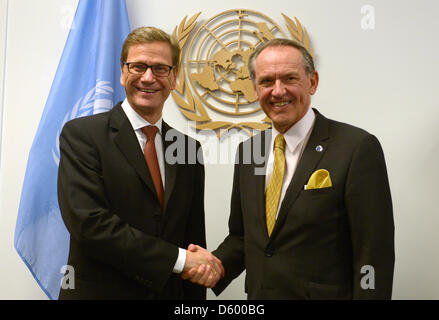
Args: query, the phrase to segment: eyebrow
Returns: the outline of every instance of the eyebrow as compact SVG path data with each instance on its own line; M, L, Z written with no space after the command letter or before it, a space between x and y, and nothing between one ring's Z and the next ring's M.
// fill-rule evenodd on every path
M280 78L286 78L292 76L299 77L300 75L300 73L295 71L291 71L281 75ZM259 78L259 82L262 81L266 80L270 80L274 78L273 77L272 75L264 75Z
M294 76L298 77L300 74L299 72L293 71L291 72L289 72L284 75L284 77Z

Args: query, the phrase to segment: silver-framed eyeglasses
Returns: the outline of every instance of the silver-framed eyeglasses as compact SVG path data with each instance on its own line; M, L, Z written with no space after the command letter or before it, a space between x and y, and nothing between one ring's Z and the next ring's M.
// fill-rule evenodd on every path
M138 75L142 75L146 72L148 68L151 68L151 70L154 75L158 77L165 77L169 76L170 73L174 66L164 65L166 64L160 64L148 65L143 63L137 62L123 62L124 65L127 65L128 69L128 71L132 74Z

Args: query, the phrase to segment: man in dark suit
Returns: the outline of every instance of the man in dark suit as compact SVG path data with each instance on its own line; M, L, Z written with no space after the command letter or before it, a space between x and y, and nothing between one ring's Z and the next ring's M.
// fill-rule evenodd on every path
M274 39L256 49L249 61L249 68L260 105L273 123L273 128L244 142L239 146L236 160L229 223L229 234L214 253L223 263L226 274L213 289L218 296L233 279L246 270L245 289L249 299L391 299L394 262L394 226L391 197L383 152L376 137L361 129L328 119L310 106L311 97L316 91L319 79L311 56L301 45L287 39ZM191 281L212 288L216 282L205 276L200 267L184 273L183 278L191 277ZM194 245L189 248L194 252L204 250Z
M199 143L172 128L162 120L162 111L165 101L175 86L180 50L178 44L165 33L157 28L144 27L133 30L124 42L121 57L121 83L126 92L126 100L118 104L109 112L70 121L64 127L60 137L61 158L59 167L58 188L59 205L66 226L70 233L70 247L68 264L74 268L74 289L61 289L60 299L205 299L205 289L181 279L180 272L203 263L215 268L217 273L223 273L221 263L214 256L205 252L191 252L184 250L191 242L205 248L204 187L204 166L187 153L200 149Z

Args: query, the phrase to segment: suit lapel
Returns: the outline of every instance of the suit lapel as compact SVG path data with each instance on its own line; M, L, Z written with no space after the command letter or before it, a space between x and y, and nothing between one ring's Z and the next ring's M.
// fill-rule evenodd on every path
M292 179L287 190L283 201L270 239L272 239L280 229L284 223L289 212L296 199L311 175L315 170L323 155L326 152L327 146L326 140L328 139L328 120L317 111L314 109L316 116L314 127L308 142L305 148ZM323 148L317 148L317 146L321 146Z
M166 211L166 208L171 195L174 188L177 172L177 163L169 164L166 160L166 150L171 144L175 142L175 140L170 141L166 141L165 137L168 131L168 130L172 129L167 123L163 121L162 124L162 138L164 154L165 177L165 185L164 190L165 194L164 207L164 211ZM175 136L174 134L170 136Z
M141 151L138 141L133 129L120 104L119 104L111 110L110 121L109 123L111 128L115 131L114 141L117 146L124 155L128 161L148 187L156 196L158 201L157 194L149 170L148 170L144 156Z
M252 142L253 170L254 170L253 175L254 179L249 185L254 186L249 189L256 191L253 197L250 198L257 202L256 203L256 215L264 234L268 237L266 224L265 201L265 187L266 167L268 162L268 158L270 150L269 149L272 137L272 130L264 130L261 134L254 137Z

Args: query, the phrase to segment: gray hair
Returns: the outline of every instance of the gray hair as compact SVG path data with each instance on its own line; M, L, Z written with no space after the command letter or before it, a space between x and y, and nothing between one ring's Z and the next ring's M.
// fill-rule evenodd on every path
M312 57L306 48L300 43L293 40L282 38L276 38L271 40L270 40L259 45L256 49L251 55L248 62L248 68L251 78L254 83L255 79L255 61L261 52L268 47L273 47L288 46L293 47L297 49L301 52L303 59L303 63L307 76L309 76L315 71L314 62Z

